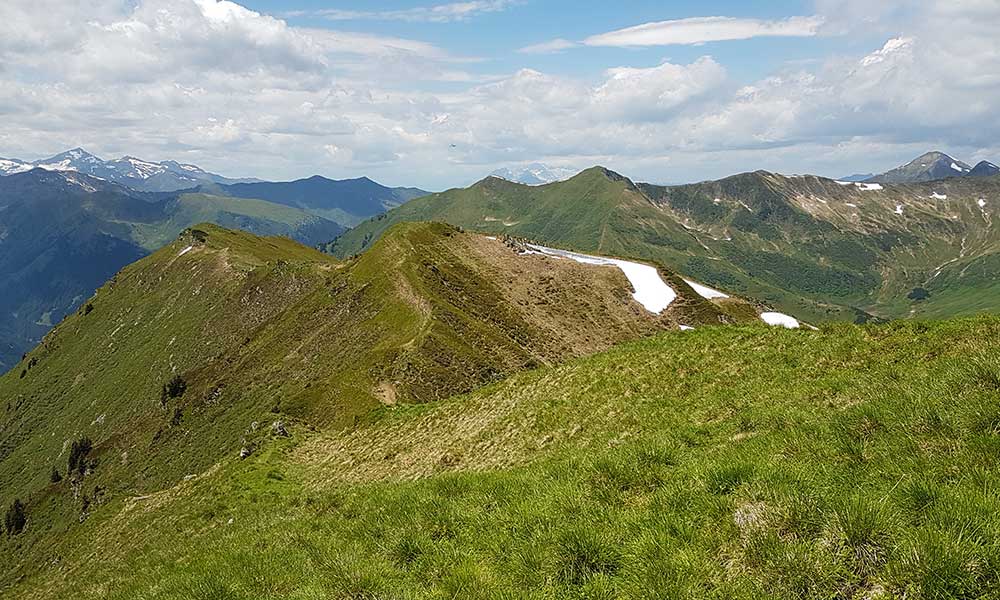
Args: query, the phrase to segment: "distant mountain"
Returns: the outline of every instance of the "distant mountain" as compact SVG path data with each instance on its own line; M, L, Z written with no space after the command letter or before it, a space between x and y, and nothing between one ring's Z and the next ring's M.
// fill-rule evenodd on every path
M0 176L4 176L28 171L35 168L33 164L16 159L8 159L0 158Z
M988 161L980 161L968 174L969 176L982 177L988 177L1000 174L1000 167Z
M51 171L75 171L124 185L139 191L168 192L194 188L206 184L229 184L256 181L251 179L231 179L208 172L194 165L182 164L175 161L151 162L128 156L112 160L104 160L80 148L75 148L48 158L32 162L28 162L16 159L0 159L0 176L24 172L33 168L40 168Z
M873 176L865 181L876 183L913 183L938 180L953 177L960 177L969 175L972 169L969 165L941 152L934 151L922 155L905 165L898 167L880 175Z
M838 178L838 181L851 182L864 182L876 176L872 173L867 174L857 174L851 175L844 177Z
M396 222L436 220L495 235L508 234L578 251L647 259L721 290L766 302L784 312L812 321L947 316L1000 309L1000 285L996 281L996 265L1000 263L1000 230L995 225L1000 195L1000 178L959 177L915 184L853 183L806 175L790 177L759 171L691 185L667 186L639 184L599 166L583 172L567 181L535 188L491 177L469 187L419 198L355 228L334 241L329 250L342 257L361 252Z
M552 167L539 163L535 163L522 166L498 169L490 175L513 182L528 185L542 185L568 179L577 173L576 170L558 167Z
M346 226L352 226L415 198L429 194L421 189L400 187L394 188L386 187L366 177L346 180L332 180L317 175L309 178L288 182L261 182L214 186L203 188L225 195L242 198L255 198L298 208L310 213L321 216Z
M334 238L343 230L338 224L294 208L270 202L188 193L153 194L137 192L118 184L68 169L81 157L65 156L67 170L37 169L0 177L0 287L6 291L0 297L0 373L15 364L20 356L66 315L73 312L96 288L124 266L162 246L191 224L208 221L265 235L284 235L312 245Z

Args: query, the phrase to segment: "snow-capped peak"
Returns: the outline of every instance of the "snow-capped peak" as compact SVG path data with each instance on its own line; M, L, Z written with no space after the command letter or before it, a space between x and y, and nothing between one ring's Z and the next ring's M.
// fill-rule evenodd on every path
M17 160L5 159L0 159L0 175L10 175L28 171L35 167L29 163Z
M576 175L577 171L571 168L550 166L539 163L531 163L526 165L503 168L495 170L490 176L498 177L512 182L530 185L542 185L568 179Z

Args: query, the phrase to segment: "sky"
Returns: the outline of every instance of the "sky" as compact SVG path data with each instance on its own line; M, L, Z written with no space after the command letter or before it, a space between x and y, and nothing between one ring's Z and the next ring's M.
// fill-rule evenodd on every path
M746 1L434 0L353 1L289 0L10 0L0 5L0 157L33 160L79 146L108 159L128 154L149 160L179 159L228 176L286 180L318 174L335 178L367 176L384 183L436 190L468 185L496 169L536 162L578 170L599 164L640 181L682 184L756 169L835 176L884 171L929 150L941 150L967 162L1000 161L1000 121L993 113L1000 100L999 2L993 0L797 0Z

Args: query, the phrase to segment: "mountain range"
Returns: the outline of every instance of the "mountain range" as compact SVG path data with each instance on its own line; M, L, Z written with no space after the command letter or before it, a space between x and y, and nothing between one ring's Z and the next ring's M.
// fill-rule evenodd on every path
M946 316L1000 309L1000 290L993 274L1000 256L1000 233L995 226L996 203L1000 203L1000 177L958 177L916 184L850 183L813 176L786 176L761 171L733 176L717 181L677 186L638 184L605 168L592 168L564 182L533 188L492 176L466 189L451 190L417 199L350 230L327 247L339 257L361 252L387 228L397 222L439 220L476 231L515 235L573 249L649 260L728 292L754 298L809 321L887 319L914 316Z
M8 175L25 172L35 168L39 168L52 171L74 171L120 184L139 191L166 192L194 188L207 183L227 184L257 181L253 179L231 179L208 172L194 165L179 163L175 161L150 162L128 156L112 160L104 160L80 148L75 148L45 159L29 162L16 159L0 159L0 175Z

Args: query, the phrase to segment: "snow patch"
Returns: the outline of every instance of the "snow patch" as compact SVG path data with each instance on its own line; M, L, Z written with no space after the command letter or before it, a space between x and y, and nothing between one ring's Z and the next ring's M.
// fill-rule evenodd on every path
M676 297L676 292L665 283L660 276L658 270L652 266L615 259L587 255L529 244L526 246L537 253L563 258L567 258L583 264L602 266L616 266L623 272L634 289L633 298L642 305L650 312L660 314L671 304Z
M939 200L947 200L948 196L947 195L935 192L930 196L932 199Z
M862 191L873 191L884 190L883 186L877 183L863 183L859 182L854 185Z
M904 214L903 213L903 205L897 205L895 210L895 214L900 215Z
M695 329L696 328L689 326L685 325L681 324L683 325L679 325L680 330L683 331L691 331Z
M846 203L845 205L849 207L856 208L857 208L857 205L852 203Z
M800 327L799 321L794 318L784 314L776 312L765 312L760 315L761 320L762 320L769 325L776 326L781 326L790 329L796 329Z
M849 186L854 185L854 182L846 181L840 181L838 180L834 182L842 186Z
M189 246L185 248L178 254L178 257L182 256L189 252L193 249L193 246Z
M952 162L950 166L952 169L962 173L966 172L968 170L961 167L957 164L953 162Z
M985 208L987 203L985 199L981 198L977 201L978 206L982 209L983 208Z
M692 287L695 292L702 297L708 299L723 298L727 298L731 297L722 292L690 280L684 279L685 283Z

